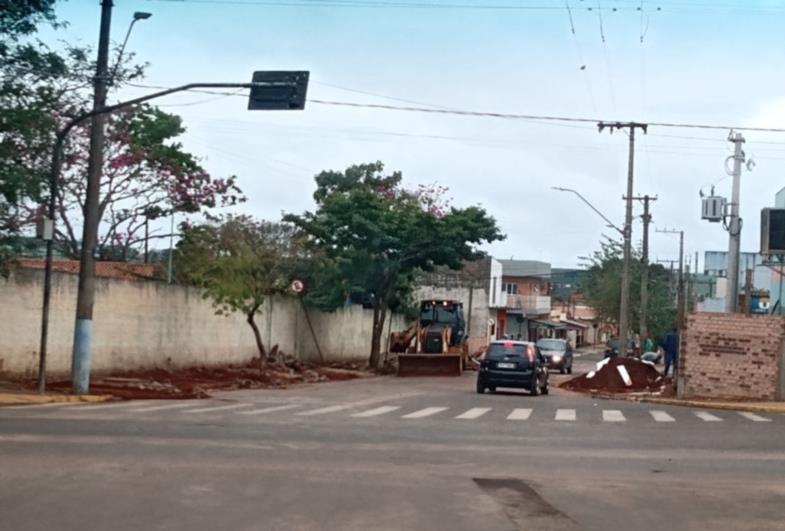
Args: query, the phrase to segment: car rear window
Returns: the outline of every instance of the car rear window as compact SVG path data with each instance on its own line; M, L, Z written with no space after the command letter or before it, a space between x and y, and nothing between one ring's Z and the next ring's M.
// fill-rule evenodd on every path
M526 357L527 353L527 345L511 343L492 343L489 347L486 356L489 359L502 359L506 356L511 356Z

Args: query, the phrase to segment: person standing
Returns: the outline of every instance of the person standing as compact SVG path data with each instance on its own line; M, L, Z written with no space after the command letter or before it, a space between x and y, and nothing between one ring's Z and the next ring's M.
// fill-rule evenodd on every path
M667 376L671 366L673 366L674 375L678 368L677 363L679 348L679 340L676 328L673 328L664 338L662 345L665 355L665 362L663 376Z
M654 348L654 346L653 342L649 336L647 335L644 341L643 346L643 352L652 352Z

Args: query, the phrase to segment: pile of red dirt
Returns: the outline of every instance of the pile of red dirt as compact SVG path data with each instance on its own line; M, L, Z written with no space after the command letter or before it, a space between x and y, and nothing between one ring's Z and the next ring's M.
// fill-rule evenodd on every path
M562 383L563 388L576 391L588 391L613 393L637 391L653 391L661 389L665 381L653 364L642 361L636 358L626 357L621 357L604 360L598 363L595 370ZM630 382L625 382L622 374L625 370Z
M363 368L362 364L346 362L326 364L306 363L293 360L262 365L257 358L244 366L198 367L179 369L157 369L114 372L93 377L90 386L90 394L103 394L122 399L184 399L208 397L211 390L226 390L272 388L280 389L299 384L352 379L371 376L373 373ZM71 387L71 381L56 381L46 384L52 391L68 391ZM23 382L24 387L34 386L35 382Z

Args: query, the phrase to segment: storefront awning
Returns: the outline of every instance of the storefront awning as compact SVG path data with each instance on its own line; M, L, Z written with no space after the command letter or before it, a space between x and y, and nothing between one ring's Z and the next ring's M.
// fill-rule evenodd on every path
M562 329L566 328L566 324L561 322L556 321L542 320L532 320L531 323L539 327L542 327L554 329Z

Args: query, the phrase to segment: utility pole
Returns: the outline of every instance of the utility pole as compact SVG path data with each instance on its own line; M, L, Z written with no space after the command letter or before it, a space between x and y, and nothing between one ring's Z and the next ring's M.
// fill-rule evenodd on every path
M744 301L744 305L742 313L746 315L749 315L751 309L751 305L753 284L753 280L754 270L749 268L745 269L745 280Z
M84 211L84 219L78 289L76 317L72 356L72 385L75 395L88 393L90 377L93 308L94 304L95 264L94 254L96 245L99 220L99 191L104 158L105 128L106 115L97 113L91 119L90 145ZM93 112L106 107L108 73L108 61L113 0L101 0L101 19L96 74L94 81L94 93Z
M641 272L640 303L640 336L643 341L648 336L647 317L648 295L648 273L649 265L648 260L649 238L649 225L652 219L649 207L651 201L657 201L657 196L652 197L648 195L641 197L639 196L632 199L644 202L644 213L641 217L643 221L642 263Z
M629 141L628 166L626 202L624 232L623 263L621 285L621 293L619 327L619 340L623 354L627 354L629 323L629 270L631 254L632 212L633 189L635 130L639 127L646 135L648 125L634 122L623 123L619 122L599 122L598 128L601 133L606 127L612 132L617 129L629 129Z
M680 238L679 251L679 272L678 283L677 324L680 336L684 326L686 313L685 308L686 299L685 294L684 263L684 231L680 231L672 229L664 229L662 230L657 230L658 233L679 234Z
M741 133L730 133L728 140L734 144L734 155L725 161L733 159L734 164L732 173L730 172L733 178L730 221L727 229L729 233L729 244L727 274L728 286L726 298L726 312L733 313L737 312L739 281L740 237L742 225L742 221L739 216L740 204L740 180L742 164L745 160L745 156L742 145L745 141Z

